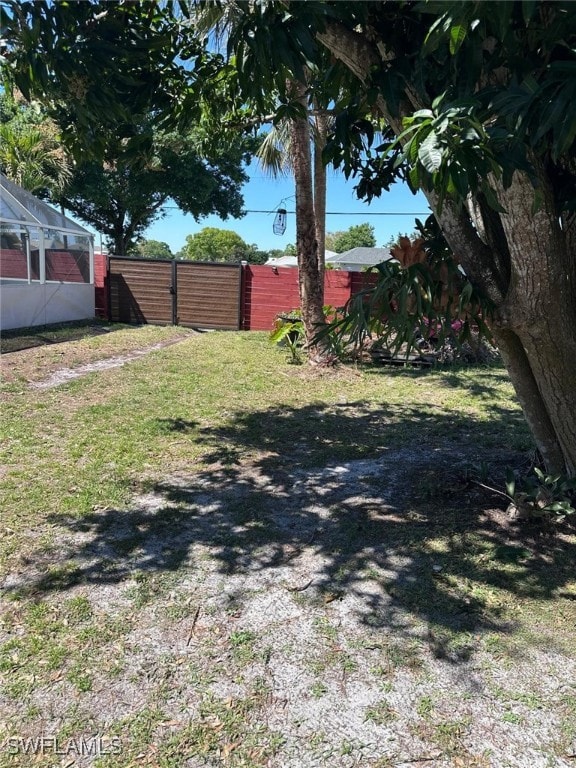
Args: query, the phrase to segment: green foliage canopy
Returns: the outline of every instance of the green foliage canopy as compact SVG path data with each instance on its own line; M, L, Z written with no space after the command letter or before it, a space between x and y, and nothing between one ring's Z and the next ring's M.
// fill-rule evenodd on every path
M15 85L28 101L39 99L47 106L53 119L60 125L65 143L80 159L88 154L103 159L111 132L118 140L126 139L127 151L138 155L142 146L151 146L151 133L133 132L134 118L154 113L156 121L161 122L169 117L172 125L179 120L188 125L201 119L204 95L210 96L206 75L212 64L221 64L221 59L209 52L188 25L182 24L176 4L169 0L163 4L147 0L137 3L104 1L73 3L38 0L27 2L8 0L0 10L0 25L5 43L3 75L10 85Z
M0 8L0 22L6 47L3 52L3 74L6 86L18 88L26 99L39 99L58 126L64 144L76 157L75 173L64 191L54 200L103 233L115 253L127 253L157 217L168 200L198 219L214 212L223 218L242 216L241 186L247 179L243 169L255 146L255 140L213 130L227 91L227 71L220 56L208 50L203 39L181 14L181 4L148 2L9 2Z
M326 249L341 253L357 247L376 247L376 241L373 224L363 223L358 225L352 225L347 231L340 231L333 233L327 233L326 238Z
M194 235L187 235L186 243L179 255L183 258L196 261L235 262L243 260L247 260L253 249L234 231L211 227L206 227Z
M168 244L162 241L151 239L142 239L137 244L133 252L134 255L145 258L161 258L172 259L174 256Z
M59 139L57 126L48 117L40 105L26 105L3 92L0 96L0 170L10 179L22 187L42 198L56 197L70 180L72 172L71 162Z
M108 141L104 161L88 160L77 165L71 182L58 200L68 209L106 235L115 253L122 254L130 251L149 225L163 214L163 207L170 199L183 211L192 214L196 219L214 213L225 219L229 216L240 217L242 213L241 185L248 179L243 167L250 159L253 140L235 136L224 147L213 144L209 154L203 149L204 133L201 129L190 129L184 133L169 132L154 128L151 134L154 141L146 151L142 146L139 161L135 163L125 140ZM141 132L148 133L149 125L145 120ZM140 126L134 125L135 133Z

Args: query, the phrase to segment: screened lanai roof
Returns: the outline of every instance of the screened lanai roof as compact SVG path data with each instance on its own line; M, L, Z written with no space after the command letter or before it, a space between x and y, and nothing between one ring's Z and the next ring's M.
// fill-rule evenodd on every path
M92 235L88 231L27 191L17 185L0 173L0 221L10 223L54 229L87 236Z

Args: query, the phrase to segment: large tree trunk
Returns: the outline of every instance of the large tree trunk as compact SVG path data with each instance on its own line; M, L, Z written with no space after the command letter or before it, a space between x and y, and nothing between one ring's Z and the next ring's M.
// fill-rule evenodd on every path
M316 335L326 325L323 311L324 295L324 285L319 267L318 246L316 235L316 219L314 205L311 148L309 125L306 118L298 118L291 121L291 147L296 195L296 241L299 272L299 287L302 316L305 332L307 349L310 362L314 364L326 362L328 355L326 345L316 339ZM293 92L305 104L306 87L301 84L293 84Z
M116 224L114 227L112 238L113 251L114 255L125 255L125 245L124 228Z
M489 208L481 195L471 202L470 210L448 203L436 215L448 242L460 259L469 278L491 298L495 305L494 334L526 419L548 470L576 476L576 277L575 224L561 221L552 194L553 184L544 167L533 158L539 173L544 202L537 212L533 212L534 188L526 175L516 171L511 186L505 190L495 179L491 180L507 213L499 214ZM363 35L331 21L318 39L363 82L369 81L371 71L383 63L381 50ZM379 98L379 108L397 135L403 130L400 121L392 119L384 99ZM413 93L405 95L412 107L427 108L428 104L414 104ZM434 194L428 194L432 209L436 208Z
M508 213L501 218L510 255L511 275L509 290L505 300L499 307L496 320L497 333L502 343L503 332L515 333L523 349L541 397L541 418L548 414L563 460L539 446L550 469L576 475L576 299L574 275L574 254L570 254L555 206L550 182L540 167L540 182L545 200L538 211L533 212L534 189L526 175L517 172L509 189L500 189L500 198ZM509 368L512 380L523 406L529 423L537 437L534 419L523 401L523 385Z
M480 199L473 201L474 227L465 213L447 206L438 217L448 241L458 255L467 274L495 302L496 310L492 330L537 446L549 471L576 474L576 306L576 294L574 290L574 255L570 250L555 208L550 181L540 166L540 188L544 195L544 201L539 211L533 212L534 189L527 176L517 171L510 188L497 187L499 198L507 212L498 215Z

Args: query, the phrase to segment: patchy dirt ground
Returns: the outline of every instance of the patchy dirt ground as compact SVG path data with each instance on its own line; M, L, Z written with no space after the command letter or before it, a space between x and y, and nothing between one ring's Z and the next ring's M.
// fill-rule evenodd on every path
M53 521L60 528L58 549L21 565L2 584L7 594L43 595L57 612L63 601L85 598L104 629L119 622L124 630L83 658L91 689L80 694L65 675L29 692L22 706L3 700L0 721L19 731L56 733L69 718L71 702L94 731L110 734L116 725L157 708L145 756L109 765L262 765L294 768L405 765L543 767L572 765L576 746L562 741L562 703L576 696L576 659L566 651L564 634L525 635L503 614L495 591L489 600L494 574L485 576L488 599L466 583L465 532L456 526L453 552L435 551L433 531L440 521L406 510L405 488L415 467L426 465L427 448L410 447L375 459L270 476L254 468L218 468L196 475L171 477L135 499L129 510L98 509L89 519ZM478 518L476 532L513 549L520 541L498 513L487 510ZM153 762L187 729L178 763ZM449 462L461 462L461 455L439 446ZM18 602L4 605L6 617L18 612ZM23 631L16 620L7 636ZM195 740L189 735L190 723L196 723ZM551 543L540 542L544 558ZM88 758L70 765L90 765Z
M576 581L568 579L560 564L575 558L574 528L517 528L485 492L464 480L465 451L447 441L407 446L365 460L294 470L287 455L283 470L261 461L147 479L127 509L101 508L79 519L60 514L29 532L31 555L19 560L4 579L0 635L4 649L0 666L5 691L0 699L0 766L133 766L240 766L278 768L385 768L389 766L524 768L569 768L576 758ZM119 752L37 759L9 748L13 738L35 737L40 733L56 735L62 744L82 735L103 734ZM493 452L492 461L505 463L514 458L505 447ZM55 387L68 377L53 370L44 381ZM553 597L555 615L546 606Z
M131 360L189 337L196 331L177 327L142 326L138 328L112 325L95 320L91 325L53 327L55 330L33 330L21 337L8 335L1 340L2 354L0 359L2 378L5 383L19 382L36 382L39 388L54 386L94 371L120 366ZM111 349L117 353L111 355Z
M179 342L182 338L178 338L157 343L143 349L139 349L123 355L99 360L70 368L61 368L55 371L48 376L37 381L31 381L30 386L37 389L51 389L72 380L86 375L92 373L122 366L134 360L158 350Z

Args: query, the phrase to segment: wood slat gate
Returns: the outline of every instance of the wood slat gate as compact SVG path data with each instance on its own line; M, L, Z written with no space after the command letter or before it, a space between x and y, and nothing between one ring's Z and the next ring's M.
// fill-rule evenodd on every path
M239 330L241 323L242 265L238 264L143 259L111 256L109 260L109 317L111 321L130 323L176 324L185 326L227 330Z
M176 261L176 323L184 326L231 330L238 330L241 326L242 264Z
M173 320L172 307L173 300L171 292L173 267L171 261L150 260L145 264L144 260L120 257L109 257L109 304L110 320L115 322L132 323L171 324Z

